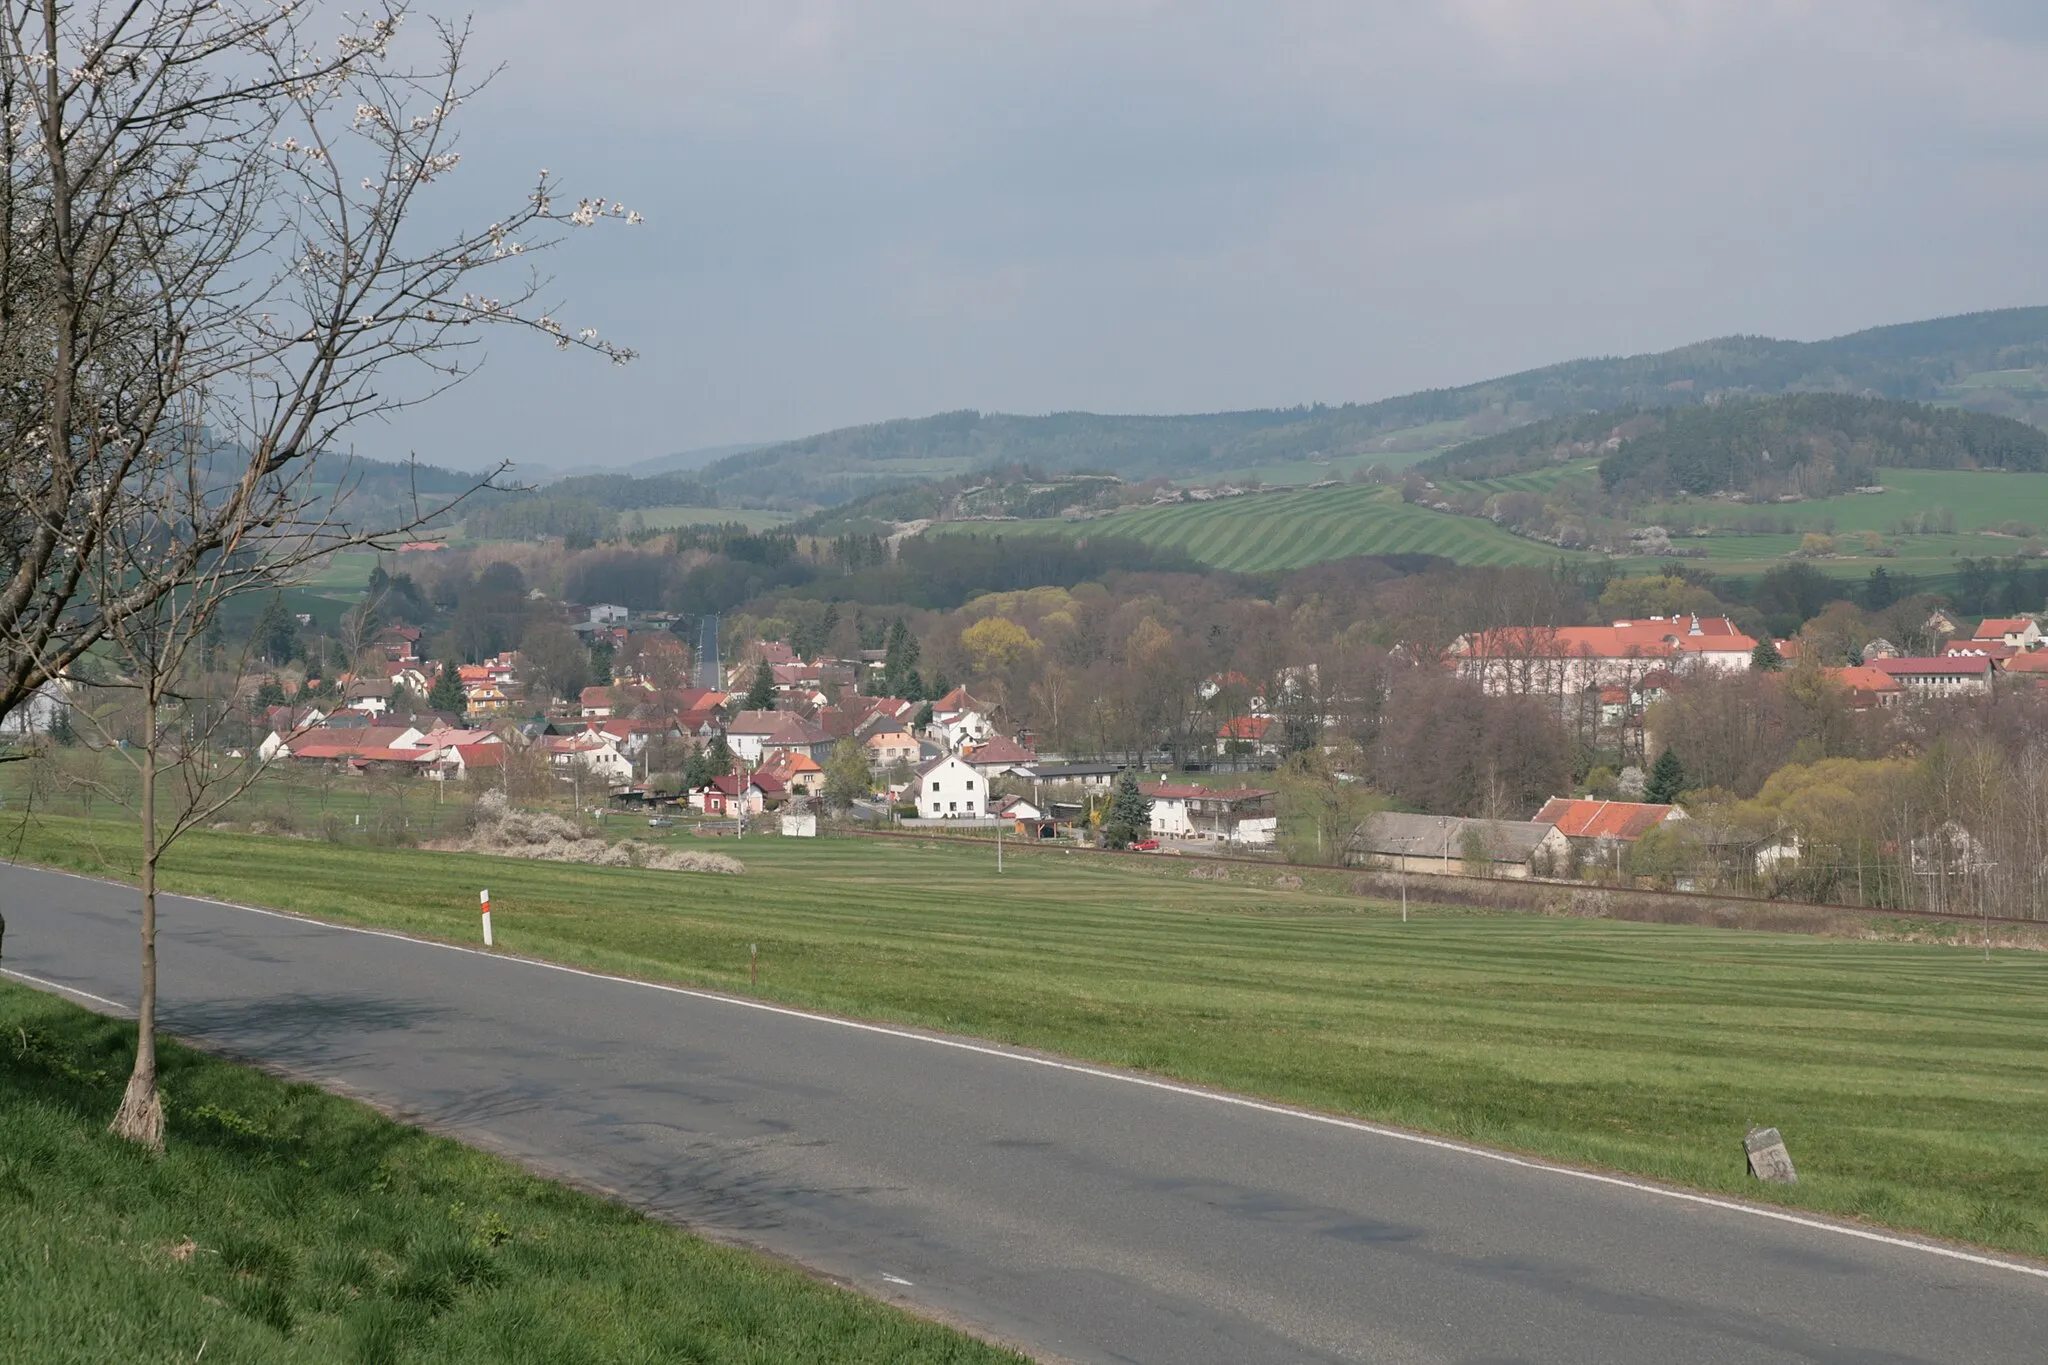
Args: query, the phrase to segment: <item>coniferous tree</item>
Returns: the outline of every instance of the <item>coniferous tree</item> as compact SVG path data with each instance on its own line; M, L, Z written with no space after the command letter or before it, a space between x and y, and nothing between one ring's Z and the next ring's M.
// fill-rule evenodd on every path
M1751 668L1761 671L1777 671L1783 668L1784 658L1772 640L1766 635L1758 641L1752 652L1751 659Z
M752 710L769 710L774 708L774 674L769 663L764 659L757 666L749 690L744 698L743 709Z
M452 661L444 663L428 694L428 705L431 710L460 715L466 708L466 699L456 666Z
M1683 765L1674 752L1667 746L1655 761L1645 786L1644 801L1655 804L1674 804L1685 787L1686 777Z
M1101 827L1102 840L1108 848L1123 849L1148 835L1151 827L1152 800L1141 792L1135 772L1126 771L1119 778Z

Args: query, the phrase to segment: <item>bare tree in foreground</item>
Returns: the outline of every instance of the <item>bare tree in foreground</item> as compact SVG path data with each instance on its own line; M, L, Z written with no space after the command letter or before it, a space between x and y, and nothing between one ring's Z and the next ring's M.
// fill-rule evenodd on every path
M576 229L636 216L600 199L563 207L545 170L522 202L487 227L433 239L419 225L430 190L458 168L454 116L478 86L465 72L463 30L431 24L415 58L401 50L402 4L342 12L309 0L135 0L97 5L5 0L0 21L0 131L9 171L0 193L0 715L94 650L109 657L141 700L140 807L144 843L142 1043L114 1132L160 1147L163 1117L154 1078L155 858L223 792L179 802L180 815L159 829L155 810L166 763L203 790L215 771L192 723L186 652L229 598L275 587L325 553L408 528L354 524L346 514L347 469L331 467L352 424L432 398L470 370L482 324L510 325L623 363L631 353L558 323L539 307L545 283L526 260ZM414 504L408 527L439 510ZM175 710L182 730L168 737L162 721Z

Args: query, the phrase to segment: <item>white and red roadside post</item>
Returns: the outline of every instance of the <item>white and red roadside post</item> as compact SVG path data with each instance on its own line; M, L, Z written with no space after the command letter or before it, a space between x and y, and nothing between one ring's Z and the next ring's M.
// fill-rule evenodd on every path
M488 948L493 945L490 898L488 889L483 889L480 893L481 917L483 941Z

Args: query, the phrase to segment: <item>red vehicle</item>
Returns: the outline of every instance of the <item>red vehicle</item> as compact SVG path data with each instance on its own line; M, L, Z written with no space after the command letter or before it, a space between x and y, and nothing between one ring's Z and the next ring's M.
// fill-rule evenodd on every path
M1131 843L1130 848L1135 851L1148 852L1157 851L1160 847L1160 841L1156 838L1148 838Z

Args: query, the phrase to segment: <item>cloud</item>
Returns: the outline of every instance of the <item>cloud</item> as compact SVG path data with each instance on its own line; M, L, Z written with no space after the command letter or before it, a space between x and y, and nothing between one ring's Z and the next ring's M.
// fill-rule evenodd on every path
M1371 397L1581 354L1667 345L1729 330L1817 336L1883 321L2048 298L2048 272L2031 226L2048 206L2048 6L1891 0L1436 0L1183 0L896 0L494 1L477 10L477 54L507 69L475 109L465 175L481 211L541 163L649 213L649 228L563 257L558 284L584 318L643 349L639 365L601 373L500 345L486 377L377 439L468 463L508 448L545 463L620 457L958 406L1172 410Z

